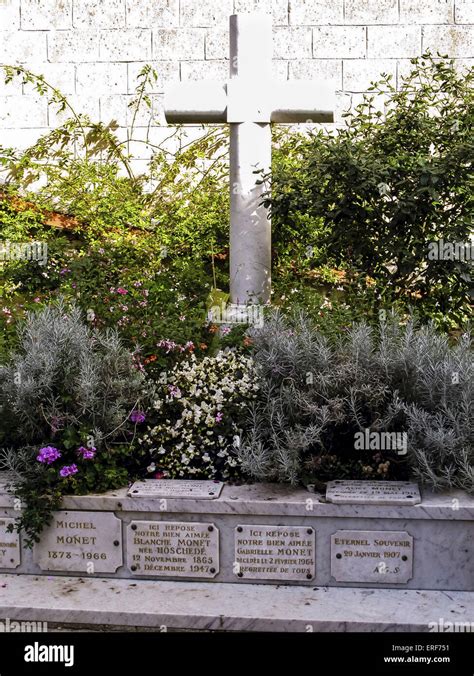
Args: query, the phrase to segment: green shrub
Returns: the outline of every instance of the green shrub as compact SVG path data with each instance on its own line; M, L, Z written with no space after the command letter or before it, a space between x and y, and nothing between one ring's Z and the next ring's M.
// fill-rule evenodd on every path
M25 87L32 87L55 107L69 116L59 127L44 135L32 146L24 151L0 148L0 158L6 189L10 195L20 194L32 202L28 214L15 209L10 199L0 199L0 238L29 242L35 237L47 240L49 247L48 264L42 267L30 261L0 263L2 275L0 282L5 331L0 344L0 355L15 346L17 326L27 311L55 300L59 295L75 302L87 315L92 326L97 328L118 327L125 345L131 349L140 344L142 361L151 372L169 367L179 355L160 349L161 341L171 341L182 346L192 341L196 351L207 351L212 340L205 322L207 301L212 285L226 286L228 279L228 194L225 163L227 135L221 128L208 128L191 144L180 126L168 132L176 146L174 155L168 150L169 143L153 144L150 133L152 118L145 136L131 124L126 141L120 140L116 122L105 125L76 112L62 93L44 79L19 66L4 68L7 79L19 78ZM149 107L148 87L156 75L147 65L139 75L136 96L131 106L134 121L140 107ZM144 143L152 155L144 174L134 174L129 149ZM70 216L62 230L44 226L43 209L57 211ZM122 297L115 291L119 288L128 291Z
M27 196L37 205L72 215L79 221L76 230L81 231L88 241L101 241L112 234L125 234L132 230L137 234L152 234L169 253L178 254L187 252L199 255L217 253L218 247L227 247L228 229L227 207L229 198L225 183L227 175L226 161L228 137L221 127L205 127L201 136L190 142L183 127L176 126L162 142L156 144L150 131L156 126L151 109L151 101L147 91L156 79L157 73L147 64L139 74L134 98L130 104L132 121L126 131L126 138L121 140L117 121L112 120L107 124L95 121L75 110L67 98L41 75L37 75L19 65L3 67L6 82L19 78L24 88L33 88L67 118L56 128L39 138L35 144L23 151L0 147L0 165L3 169L4 183L8 190ZM146 148L151 157L143 173L134 173L131 150L137 146ZM148 127L141 131L136 128L137 113L149 118Z
M474 443L472 421L473 387L473 364L470 338L466 333L454 347L431 326L417 328L411 320L403 327L394 316L381 322L377 333L363 322L354 326L334 342L321 335L304 315L298 315L290 321L277 313L270 317L262 329L251 331L254 344L253 357L260 375L261 395L251 408L247 431L239 453L243 469L259 480L317 483L329 479L354 478L406 478L409 472L419 481L436 489L457 487L473 491ZM357 443L359 433L366 434L372 433L397 434L407 444L383 450L383 444L366 448Z
M372 87L374 92L347 119L347 125L332 135L323 132L281 139L274 159L272 208L275 244L281 256L293 258L293 267L303 272L326 264L346 269L348 279L360 297L365 295L375 309L398 305L403 308L414 307L420 316L433 319L447 329L461 325L470 314L473 290L471 261L467 260L431 260L429 247L432 242L468 243L473 233L474 199L474 138L472 133L474 120L474 68L460 74L453 63L426 56L412 61L413 68L398 92L388 76ZM385 101L385 115L379 111L379 101Z

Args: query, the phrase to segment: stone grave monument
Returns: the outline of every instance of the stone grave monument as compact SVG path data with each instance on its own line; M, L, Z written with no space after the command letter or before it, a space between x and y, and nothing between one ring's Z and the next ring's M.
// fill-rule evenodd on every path
M219 588L219 597L243 585L271 586L275 595L284 583L286 605L303 590L303 599L320 589L341 592L346 588L349 599L384 591L386 603L395 603L401 622L406 615L404 600L410 590L428 603L426 594L440 590L433 613L465 613L465 595L449 609L456 594L474 591L474 498L460 491L447 494L421 494L417 485L410 482L332 481L324 494L284 485L260 484L233 486L211 481L145 481L101 495L67 496L32 551L24 546L18 533L8 531L18 514L14 497L8 489L9 477L0 478L0 574L4 594L14 594L16 580L53 586L52 599L40 599L35 613L42 620L50 604L58 602L58 579L78 596L81 592L77 579L93 590L92 604L100 597L100 581L112 592L123 581L121 603L131 602L139 583L148 585L145 596L161 583L174 584L181 594L186 594L185 584L204 601L212 595L210 588ZM231 294L233 303L267 302L270 294L270 223L267 211L260 203L263 187L254 171L270 172L270 128L271 122L332 121L333 95L322 85L314 83L275 83L271 81L271 23L268 17L232 16L230 27L230 78L227 84L185 83L167 93L166 114L170 122L226 122L230 124L231 206ZM3 612L33 612L19 582L19 610L11 600ZM226 626L221 615L203 626ZM173 598L173 587L166 587L164 599ZM125 623L125 610L105 617L119 617ZM155 616L140 618L144 624L156 621ZM290 626L305 632L304 621ZM177 612L173 608L166 616L171 623ZM60 618L74 615L69 605ZM251 629L258 625L243 622L237 626ZM402 592L395 602L392 589ZM138 624L135 615L126 622Z
M269 301L271 286L271 226L268 210L262 203L262 196L267 188L261 176L269 176L271 168L271 123L330 122L334 121L335 93L325 82L297 80L283 83L272 79L272 23L270 15L244 14L230 16L230 76L227 83L211 82L188 82L170 86L165 93L165 116L169 123L229 123L230 131L230 294L233 305L243 305Z

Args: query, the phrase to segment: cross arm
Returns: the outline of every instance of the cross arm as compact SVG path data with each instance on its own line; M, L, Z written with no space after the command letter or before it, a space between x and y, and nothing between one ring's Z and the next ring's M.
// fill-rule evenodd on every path
M214 81L200 81L196 82L187 82L175 84L167 87L165 91L165 116L168 123L218 123L227 121L227 99L226 84Z
M272 90L270 118L271 122L284 123L312 122L317 123L329 123L334 122L334 112L336 103L334 90L324 81L311 80L307 81L301 80L293 80L295 81L277 82L272 83Z
M250 122L261 123L268 123L272 122L283 123L312 122L318 123L334 121L335 93L326 82L313 80L309 81L298 80L290 81L262 81L255 79L236 77L229 80L227 84L227 122L234 123Z

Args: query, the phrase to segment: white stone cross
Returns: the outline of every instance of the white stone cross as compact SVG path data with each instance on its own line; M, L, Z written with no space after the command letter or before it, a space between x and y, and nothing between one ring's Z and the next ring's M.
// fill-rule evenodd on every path
M230 16L230 78L225 84L213 81L179 83L168 87L165 93L165 115L168 123L214 123L227 122L230 126L230 295L232 304L244 305L269 302L271 287L271 226L268 209L262 205L262 196L267 188L262 182L262 175L269 175L271 167L271 123L316 122L332 122L335 103L335 92L324 82L299 80L279 82L272 79L272 24L270 14L244 14Z

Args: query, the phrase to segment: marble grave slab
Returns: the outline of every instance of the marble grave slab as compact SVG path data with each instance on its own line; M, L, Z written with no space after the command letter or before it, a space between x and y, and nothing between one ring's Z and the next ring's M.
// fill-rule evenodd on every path
M338 504L365 504L388 505L415 505L421 503L421 498L418 485L412 482L398 481L337 480L328 482L326 490L326 500L331 503Z

